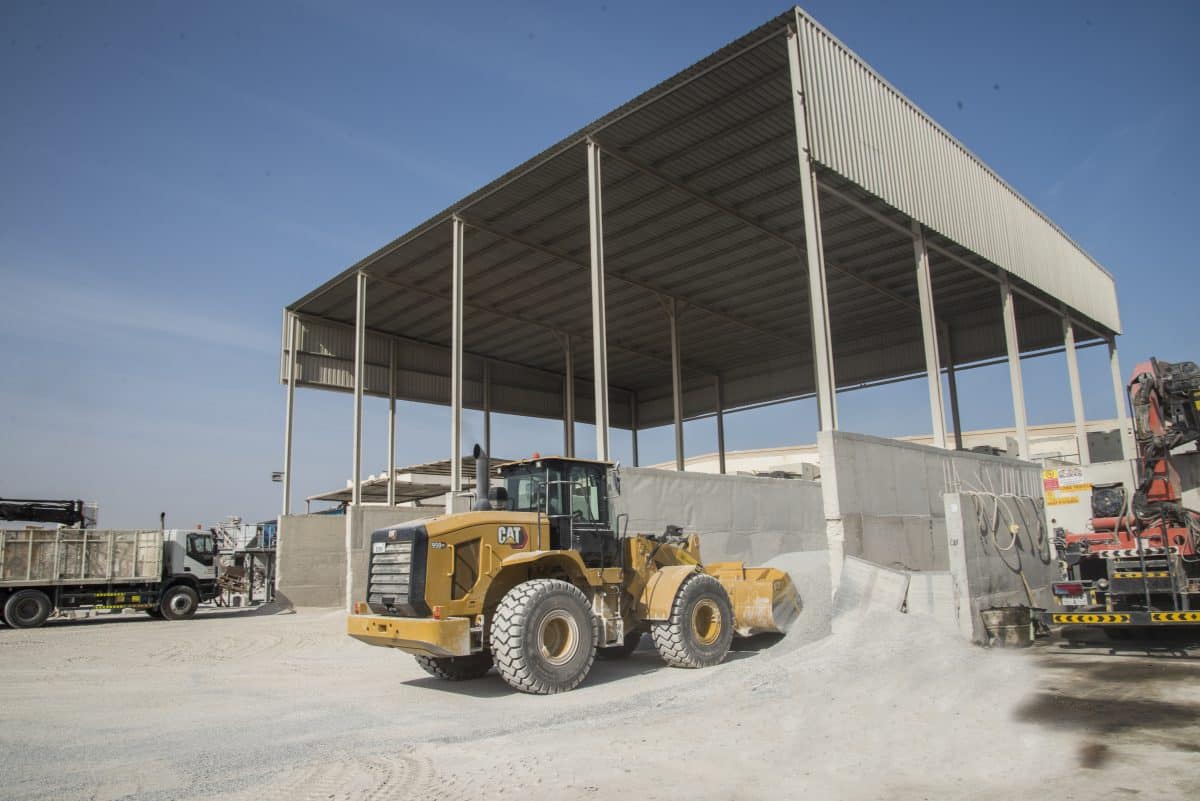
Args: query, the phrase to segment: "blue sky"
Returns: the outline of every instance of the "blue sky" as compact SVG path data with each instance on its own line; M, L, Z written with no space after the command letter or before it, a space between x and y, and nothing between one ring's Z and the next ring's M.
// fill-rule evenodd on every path
M5 3L0 6L0 274L6 297L0 320L0 497L82 497L99 501L103 526L154 525L161 510L178 526L232 514L260 520L277 512L284 395L277 381L280 309L315 285L534 153L785 9L777 3L610 3L599 4L517 3ZM983 8L961 3L813 2L805 8L1060 224L1116 276L1126 334L1120 343L1125 370L1147 355L1200 361L1200 340L1190 319L1200 283L1195 257L1200 159L1197 154L1200 6L1189 3L1007 3ZM341 484L350 471L350 397L308 391L297 396L296 497ZM885 435L924 432L929 426L924 383L840 395L843 428ZM809 402L728 416L729 448L812 442L816 413ZM1012 424L1005 367L962 374L963 423L969 428ZM448 410L401 403L400 463L444 456ZM1070 408L1061 356L1024 365L1031 423L1068 420ZM504 455L559 450L562 429L554 422L497 418L493 450ZM1089 417L1113 415L1106 357L1096 348L1080 353ZM386 404L367 399L366 471L385 466ZM671 458L671 432L665 428L642 433L643 463ZM714 449L711 421L687 425L688 452ZM616 435L616 456L628 460L628 437ZM464 425L468 439L481 431L477 414ZM577 440L587 448L593 434L581 425Z

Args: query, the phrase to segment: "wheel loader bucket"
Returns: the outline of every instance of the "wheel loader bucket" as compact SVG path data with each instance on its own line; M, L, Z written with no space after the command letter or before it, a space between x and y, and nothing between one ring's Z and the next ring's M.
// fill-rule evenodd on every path
M785 572L776 568L756 567L746 568L742 562L726 562L707 565L705 571L719 580L729 595L733 609L736 633L741 636L770 632L786 633L799 615L801 609L799 595L789 575Z

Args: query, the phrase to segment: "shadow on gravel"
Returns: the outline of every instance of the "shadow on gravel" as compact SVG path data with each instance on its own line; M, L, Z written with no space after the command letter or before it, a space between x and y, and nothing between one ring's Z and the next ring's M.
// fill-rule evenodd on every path
M583 689L631 679L637 676L647 675L666 670L675 670L688 673L693 671L667 667L652 647L648 647L644 644L627 658L616 660L597 660L578 689ZM481 679L455 682L431 677L423 677L400 682L406 686L480 698L508 697L519 693L504 682L494 670ZM750 651L730 651L724 663L727 663L753 657L756 651L761 649Z
M1052 653L1067 654L1072 652L1137 657L1156 656L1192 659L1200 659L1200 627L1188 626L1177 628L1134 627L1119 629L1104 629L1084 627L1064 627L1046 647L1053 648Z
M1130 729L1144 729L1154 731L1163 731L1195 725L1200 718L1200 706L1194 704L1176 703L1158 700L1109 697L1085 697L1040 691L1016 708L1014 716L1017 721L1057 728L1081 729L1102 736Z
M104 614L75 619L61 618L53 618L47 621L44 628L72 627L92 625L140 624L151 625L161 625L174 622L153 618L140 610L128 613ZM200 607L194 620L212 620L269 616L279 614L294 614L293 610L286 609L274 604L263 604L258 606L237 608L223 607Z

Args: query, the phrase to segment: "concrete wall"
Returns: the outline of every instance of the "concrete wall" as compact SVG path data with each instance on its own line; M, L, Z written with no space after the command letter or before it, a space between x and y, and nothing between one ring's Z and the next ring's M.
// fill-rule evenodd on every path
M700 535L702 555L705 561L741 560L758 565L781 553L820 550L827 548L820 484L812 481L706 474L644 468L621 467L621 494L612 499L613 512L629 514L628 533L662 533L668 524L680 525L687 533L696 532Z
M946 571L949 565L942 494L960 490L989 491L1041 497L1040 468L1034 464L1006 457L948 450L848 432L835 431L819 433L822 470L822 490L834 585L840 578L842 554L856 556L879 565L911 571Z
M391 524L430 517L428 510L363 506L347 508L345 515L290 515L280 519L277 551L276 592L280 603L296 606L345 607L364 596L368 557L367 543L371 532Z
M342 515L288 515L279 519L276 560L276 598L284 605L332 607L341 605L344 601L346 568L345 533L346 521Z
M1020 606L1048 608L1052 600L1048 586L1058 578L1059 571L1038 499L955 493L948 493L944 500L950 566L960 633L976 642L987 643L987 635L980 616L981 610L999 606Z

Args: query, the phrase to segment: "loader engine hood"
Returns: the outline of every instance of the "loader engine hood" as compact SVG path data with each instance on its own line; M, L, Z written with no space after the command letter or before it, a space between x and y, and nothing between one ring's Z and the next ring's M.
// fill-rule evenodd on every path
M425 524L411 523L376 530L371 536L367 585L367 602L372 612L407 617L425 617L431 613L425 598L429 534Z

